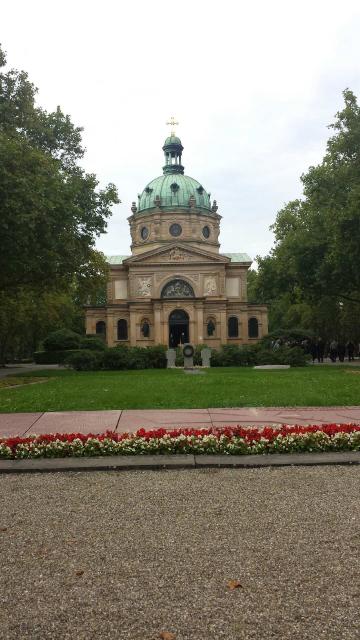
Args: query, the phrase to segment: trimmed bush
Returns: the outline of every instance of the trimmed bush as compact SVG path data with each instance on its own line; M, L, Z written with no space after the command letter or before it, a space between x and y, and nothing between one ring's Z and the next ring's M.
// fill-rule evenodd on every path
M167 364L166 354L167 348L163 345L152 346L146 347L146 354L147 368L166 368Z
M98 337L89 336L85 336L87 337L82 338L80 345L80 349L85 349L97 351L103 351L107 348L105 343L104 340Z
M239 345L222 345L219 351L213 350L211 360L211 367L242 366L251 366L271 364L288 364L292 366L305 366L307 362L308 357L300 347L281 347L277 350L271 349L267 349L264 345L260 343L261 344L237 346Z
M78 349L80 347L81 337L80 335L70 330L66 329L61 329L53 332L48 335L43 344L45 351L58 351Z
M222 345L219 351L212 351L212 355L210 363L212 367L242 366L253 366L257 364L256 351L256 345L246 345L242 346L234 345Z
M73 352L65 357L65 364L70 367L78 371L91 371L101 369L102 367L104 356L104 351L95 351L87 349L83 349L76 352Z
M104 369L115 370L129 369L129 356L128 352L129 348L124 345L107 349L105 353L104 352L103 367Z
M142 347L129 347L125 345L121 345L106 350L104 354L103 367L105 369L113 370L136 369L159 368L166 368L166 347L160 345L152 347L140 348Z
M75 348L74 350L58 351L39 351L34 353L34 359L37 364L60 364L64 363L66 357L71 354L79 353L81 351Z

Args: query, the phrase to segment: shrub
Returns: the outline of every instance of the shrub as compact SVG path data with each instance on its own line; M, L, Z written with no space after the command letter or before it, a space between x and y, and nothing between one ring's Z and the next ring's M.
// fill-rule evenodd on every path
M147 368L146 348L138 347L128 347L128 360L126 368L131 369L143 369Z
M49 334L43 343L45 351L57 351L70 350L79 348L81 340L81 336L73 331L66 329L60 329L62 330L55 331Z
M162 345L144 348L140 347L129 347L125 345L122 345L107 349L104 355L103 368L113 370L136 369L159 368L166 368L166 347Z
M129 355L128 353L129 349L126 345L122 345L107 349L104 353L103 364L103 369L117 370L128 369L129 359Z
M309 356L299 347L285 347L285 346L278 349L269 349L259 348L257 354L257 364L261 365L272 364L288 364L292 366L305 366Z
M76 349L75 350L43 351L39 351L34 353L34 359L37 364L62 364L67 356L71 354L75 354L80 352L80 350Z
M175 366L180 366L178 367L184 366L184 358L182 350L182 347L177 347L176 350Z
M166 368L167 364L166 354L167 348L163 345L157 345L155 346L150 346L146 348L146 356L147 364L148 368Z
M85 349L97 351L102 351L106 349L106 345L103 339L102 339L98 337L91 336L87 336L81 339L80 347L81 349Z
M69 354L65 359L65 364L70 367L78 371L89 371L101 369L103 361L104 355L104 351L96 351L85 349Z
M255 349L256 345L245 345L241 346L237 345L222 345L219 351L212 351L211 366L215 367L224 366L253 366L256 362L256 351Z
M303 349L296 347L281 347L276 350L266 348L263 344L259 344L238 346L239 345L222 345L219 351L212 351L211 363L211 367L239 366L250 366L272 364L288 364L292 366L305 366L309 356L304 353Z

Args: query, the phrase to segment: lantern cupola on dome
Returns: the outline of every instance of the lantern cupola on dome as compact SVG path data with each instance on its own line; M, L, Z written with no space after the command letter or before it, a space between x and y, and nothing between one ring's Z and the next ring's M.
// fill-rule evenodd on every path
M156 208L165 208L171 210L179 208L192 210L194 208L205 211L208 215L217 214L210 202L210 195L198 181L188 176L184 175L184 167L182 164L182 157L183 145L173 129L170 134L166 139L162 148L164 152L165 162L163 169L163 175L156 178L149 183L138 197L138 204L137 211L132 213L138 214ZM173 126L177 124L172 117L168 124Z
M171 135L166 138L163 148L165 159L165 163L163 167L163 171L164 175L173 174L184 174L184 168L181 162L183 147L180 138L171 133Z

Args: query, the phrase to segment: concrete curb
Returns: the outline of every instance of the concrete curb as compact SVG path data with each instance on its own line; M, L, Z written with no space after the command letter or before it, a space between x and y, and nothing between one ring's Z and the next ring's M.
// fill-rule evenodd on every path
M185 454L171 455L106 456L98 457L32 459L22 460L0 460L0 474L7 473L83 471L124 470L145 470L204 468L249 468L295 466L328 465L360 465L360 452L350 451L348 452L313 453L287 454L249 455L236 456L224 455L189 455Z

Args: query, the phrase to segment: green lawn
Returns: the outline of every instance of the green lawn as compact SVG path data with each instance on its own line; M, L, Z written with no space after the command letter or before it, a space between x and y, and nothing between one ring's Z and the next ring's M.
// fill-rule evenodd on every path
M321 406L358 405L360 398L360 369L341 367L318 366L285 370L256 370L244 368L216 368L206 370L203 375L187 375L181 370L159 370L104 372L41 371L28 374L32 377L49 378L46 383L0 389L0 412L15 412L110 409L193 408L259 406Z

